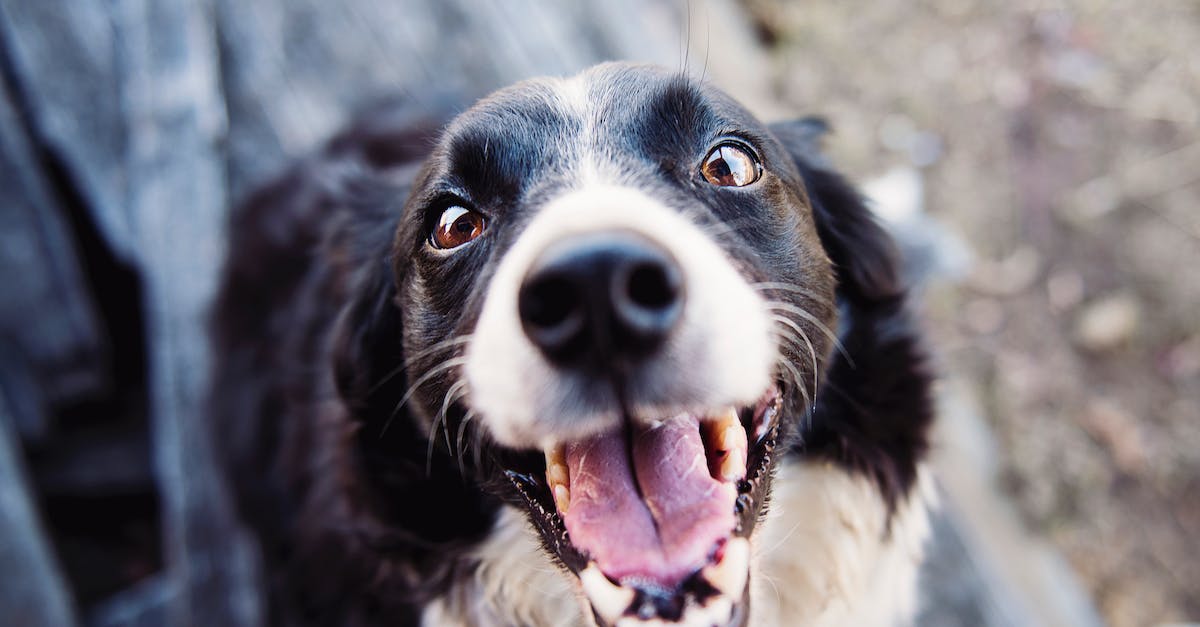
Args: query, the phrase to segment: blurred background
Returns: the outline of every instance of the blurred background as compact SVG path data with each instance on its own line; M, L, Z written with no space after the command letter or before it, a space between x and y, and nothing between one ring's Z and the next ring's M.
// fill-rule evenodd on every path
M1160 625L1200 621L1200 8L1197 2L896 0L850 3L771 0L613 0L602 5L470 0L130 0L91 4L64 0L0 0L0 579L0 615L11 625L256 625L261 613L254 552L231 519L224 487L216 480L202 410L208 354L203 322L224 246L224 217L232 203L326 137L357 110L391 99L419 118L529 75L570 73L606 58L660 63L714 81L769 120L818 113L835 129L826 146L835 163L862 186L906 253L941 378L934 458L943 501L923 578L923 625Z

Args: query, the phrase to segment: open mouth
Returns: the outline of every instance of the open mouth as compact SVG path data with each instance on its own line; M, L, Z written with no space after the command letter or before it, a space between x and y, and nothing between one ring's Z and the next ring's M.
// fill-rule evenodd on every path
M648 622L695 625L730 625L744 621L750 557L749 537L757 520L769 475L770 459L777 435L781 395L774 387L753 406L728 408L703 414L684 414L614 430L577 441L558 443L546 449L544 473L509 472L509 476L530 507L534 520L561 560L578 575L600 625Z

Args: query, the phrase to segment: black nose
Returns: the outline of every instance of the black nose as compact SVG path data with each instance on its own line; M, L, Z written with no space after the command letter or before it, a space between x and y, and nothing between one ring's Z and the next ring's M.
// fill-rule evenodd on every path
M663 249L643 237L628 233L614 232L576 236L556 243L542 253L528 272L520 289L518 307L524 331L533 343L553 362L560 365L608 368L634 362L654 353L661 345L677 322L683 309L684 294L682 274L674 258Z

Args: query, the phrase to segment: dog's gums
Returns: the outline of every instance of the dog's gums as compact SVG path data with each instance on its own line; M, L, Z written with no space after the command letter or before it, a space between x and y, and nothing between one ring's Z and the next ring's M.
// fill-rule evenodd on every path
M578 441L553 444L545 450L544 484L533 477L512 475L525 495L540 500L541 524L558 528L563 539L563 562L576 564L583 590L601 623L630 624L656 619L686 624L728 624L741 606L749 572L749 534L759 508L755 496L768 464L780 402L779 392L773 387L757 405L740 409L730 407L701 416L685 414L624 427Z

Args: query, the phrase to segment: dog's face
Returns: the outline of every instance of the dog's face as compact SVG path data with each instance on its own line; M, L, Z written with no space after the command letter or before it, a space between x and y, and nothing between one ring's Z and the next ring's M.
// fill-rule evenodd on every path
M767 499L776 446L794 435L811 406L835 328L834 274L797 166L785 146L729 96L685 78L651 68L607 64L568 80L538 80L500 91L459 116L447 129L414 185L395 244L397 297L401 308L413 414L441 447L525 508L549 551L573 574L599 623L732 624L746 617L751 535Z

